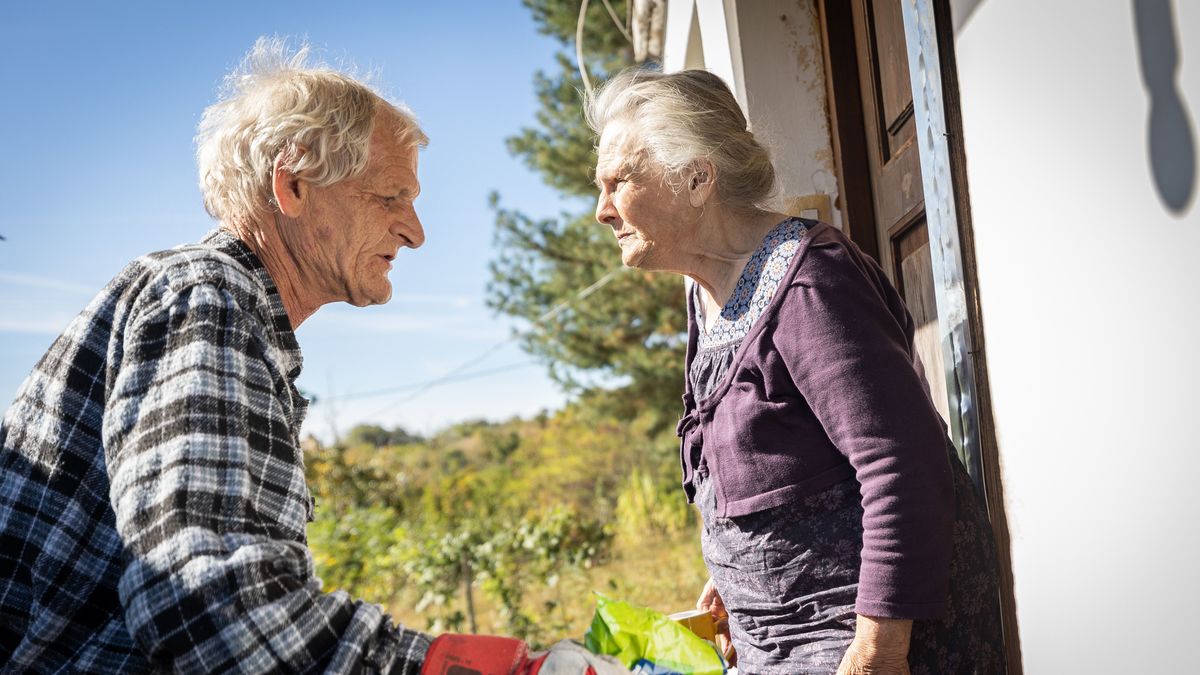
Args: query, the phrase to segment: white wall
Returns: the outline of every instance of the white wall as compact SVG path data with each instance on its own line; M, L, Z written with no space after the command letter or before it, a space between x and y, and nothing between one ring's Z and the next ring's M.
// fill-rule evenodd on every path
M798 199L812 203L815 196L828 195L830 207L836 202L839 191L831 141L822 47L815 0L791 0L777 3L741 2L736 5L748 119L756 136L770 147L780 183L780 196L775 207L795 212L791 205ZM840 215L830 211L831 222L840 226Z
M684 68L705 68L725 79L737 97L757 138L770 148L779 179L778 195L773 207L791 211L799 199L814 209L803 214L826 219L840 227L841 217L836 207L838 187L831 142L823 60L815 0L780 0L773 2L734 2L730 0L676 0L668 4L664 66L667 72ZM825 211L817 214L818 203Z
M1200 671L1194 652L1200 633L1200 509L1196 506L1200 461L1200 210L1195 200L1178 215L1168 210L1155 190L1148 154L1149 101L1141 73L1132 2L1081 3L1067 0L988 0L975 2L957 37L957 55L986 347L1011 531L1017 606L1026 673L1132 673ZM1181 67L1178 78L1194 139L1200 106L1200 3L1177 0L1173 4Z

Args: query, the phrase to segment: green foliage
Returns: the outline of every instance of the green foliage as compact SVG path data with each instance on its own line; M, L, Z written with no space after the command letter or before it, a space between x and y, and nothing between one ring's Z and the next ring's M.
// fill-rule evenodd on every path
M559 581L608 562L616 533L642 530L651 501L635 502L642 511L624 507L641 520L627 525L618 514L627 469L644 476L674 450L674 434L652 434L645 414L623 421L603 414L598 406L580 402L548 417L499 423L463 422L420 442L378 448L364 444L312 450L306 455L307 478L318 505L316 520L308 529L317 569L326 585L418 614L431 631L480 629L475 604L486 605L493 624L480 628L519 636L537 643L558 639L577 618L579 602L587 602L587 593L563 595ZM678 521L656 519L649 534L679 533ZM347 438L363 438L363 428L355 428Z
M322 578L327 588L341 588L350 590L358 596L383 600L391 598L395 595L395 584L404 563L403 552L399 545L408 540L408 533L395 511L386 507L366 505L348 509L339 514L329 509L318 507L316 520L308 527L309 545L313 552L318 576Z
M414 609L427 615L427 627L435 632L443 630L466 633L468 616L449 601L464 584L474 584L473 562L477 551L487 537L479 525L472 529L462 529L445 533L432 532L404 543L403 562L404 576L421 596Z
M421 437L410 434L402 428L398 427L389 430L381 426L372 424L365 424L354 427L346 438L346 445L369 445L377 448L395 445L402 445L422 441Z
M554 589L561 575L579 568L587 568L606 559L611 537L608 530L593 519L582 518L573 510L556 508L511 522L500 519L470 523L458 530L444 533L430 532L423 538L413 538L402 553L404 575L421 596L414 610L425 613L429 629L463 631L467 620L474 622L453 599L461 590L464 594L477 584L497 605L504 632L535 642L553 640L565 627L554 611L562 604L557 601L545 603L540 608L526 603L527 589L543 585Z
M625 60L632 60L632 47L617 29L600 1L596 0L589 5L585 28L584 43L589 47L585 54L595 59L611 58L618 54ZM542 34L551 36L568 46L573 46L576 33L580 2L576 0L524 0L525 6L529 9ZM611 5L618 17L624 19L627 25L628 0L612 0Z
M306 474L310 488L314 495L319 495L319 504L340 515L359 508L381 506L397 513L403 512L404 496L395 481L388 476L382 467L366 462L354 461L355 451L363 448L348 449L340 444L326 450L306 453ZM366 446L373 451L374 446Z
M619 536L630 544L680 535L695 524L694 513L681 497L678 482L658 480L650 473L635 469L628 477L616 501L616 528Z
M534 116L539 126L524 128L506 141L510 152L519 157L550 186L571 197L593 197L595 190L593 176L595 136L582 117L582 100L583 82L572 58L560 53L555 56L559 72L555 77L540 71L534 76L534 87L541 106Z
M535 114L537 126L524 128L507 142L510 151L520 157L550 185L569 196L594 197L591 169L594 164L594 137L582 118L582 93L584 86L576 61L575 38L580 5L579 0L525 0L541 33L555 37L565 47L555 55L557 73L549 74L539 70L534 77L534 90L541 107ZM611 19L600 1L590 3L585 24L583 52L592 85L604 80L607 75L634 64L632 47ZM617 0L611 3L619 17L625 17L628 1Z
M584 300L576 300L577 293L620 266L619 252L608 228L596 223L589 207L577 215L565 213L550 219L534 219L515 209L502 207L499 195L492 194L491 205L496 215L497 256L492 262L487 304L495 310L529 321L533 329L522 336L522 348L546 361L552 378L576 393L602 384L623 386L625 401L636 400L638 408L655 410L655 426L664 427L679 413L680 371L685 345L682 282L673 275L627 271ZM526 0L542 32L558 38L565 48L556 56L557 73L537 72L533 83L540 105L534 126L521 130L507 142L510 150L565 196L594 199L595 137L581 116L583 83L575 63L574 38L580 3L563 0ZM584 40L585 56L593 83L633 63L631 48L600 2L590 3ZM617 15L625 17L626 2L614 2ZM574 301L569 306L547 317L563 301ZM617 406L615 414L630 412Z

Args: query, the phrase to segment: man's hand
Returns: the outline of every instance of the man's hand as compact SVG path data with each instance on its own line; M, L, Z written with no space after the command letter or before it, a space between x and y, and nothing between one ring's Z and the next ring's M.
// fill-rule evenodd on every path
M856 623L856 634L839 667L836 675L910 675L907 659L911 634L912 620L875 618L858 615Z
M714 617L716 632L717 646L726 662L730 666L736 666L737 656L730 637L728 622L728 613L711 577L710 577L704 586L696 604L698 610L709 612Z

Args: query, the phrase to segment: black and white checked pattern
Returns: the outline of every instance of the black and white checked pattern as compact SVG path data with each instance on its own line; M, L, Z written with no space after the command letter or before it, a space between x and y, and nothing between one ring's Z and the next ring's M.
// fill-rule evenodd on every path
M0 672L419 672L430 637L394 625L378 606L354 600L343 592L322 593L304 535L313 505L305 481L297 438L307 405L293 384L301 369L301 355L277 289L259 260L238 239L217 230L196 244L152 254L133 262L100 293L55 342L20 389L0 428Z

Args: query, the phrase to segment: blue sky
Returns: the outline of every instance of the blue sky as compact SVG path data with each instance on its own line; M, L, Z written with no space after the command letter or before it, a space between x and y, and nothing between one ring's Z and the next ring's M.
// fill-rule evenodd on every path
M504 138L532 122L536 104L531 82L535 70L551 68L556 42L537 33L528 12L517 0L467 3L405 2L5 3L0 10L0 41L10 56L0 61L1 120L5 141L0 173L0 320L0 407L7 407L19 385L58 332L126 262L146 252L196 240L214 225L202 206L196 184L192 139L201 112L213 99L222 77L261 34L306 38L327 61L371 73L384 94L404 100L416 111L433 142L420 158L421 198L416 202L429 239L420 251L403 251L392 274L394 298L387 306L359 309L343 304L326 306L297 331L306 359L300 387L319 396L305 429L324 437L366 420L428 433L452 421L481 417L500 419L560 406L565 399L531 358L510 342L470 368L473 372L529 363L491 376L447 383L419 393L332 400L328 397L399 386L436 378L507 339L515 324L483 306L488 261L493 257L493 219L485 198L498 189L505 204L542 216L587 206L561 200L504 148Z

